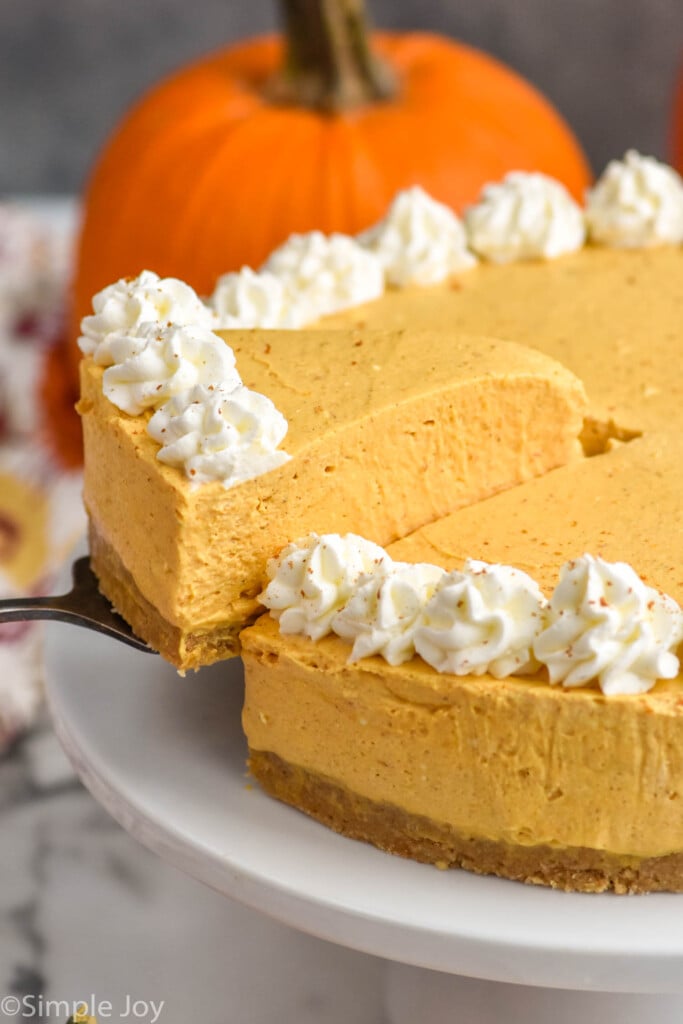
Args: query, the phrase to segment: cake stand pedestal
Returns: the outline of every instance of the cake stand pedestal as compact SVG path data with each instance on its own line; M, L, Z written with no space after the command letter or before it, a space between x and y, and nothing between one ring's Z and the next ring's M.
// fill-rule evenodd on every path
M683 926L683 896L663 894L636 897L566 894L457 871L446 872L386 855L369 846L339 837L301 814L265 796L249 778L245 765L246 749L240 726L243 677L236 659L182 678L160 659L135 652L100 637L55 624L47 629L48 696L57 732L78 773L91 792L128 831L149 848L212 888L305 932L389 960L385 1000L391 1024L431 1024L517 1022L657 1024L683 1021Z

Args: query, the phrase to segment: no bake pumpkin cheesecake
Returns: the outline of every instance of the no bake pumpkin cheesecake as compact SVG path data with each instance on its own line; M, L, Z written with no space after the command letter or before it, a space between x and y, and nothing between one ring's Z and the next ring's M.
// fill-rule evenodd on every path
M630 153L607 170L581 211L557 185L537 175L515 175L488 189L462 225L417 190L398 198L385 220L357 240L296 235L261 268L224 276L204 309L224 326L236 360L221 371L273 405L267 429L254 426L254 398L226 417L232 430L246 417L261 468L245 476L217 475L208 418L226 426L214 396L168 397L169 374L139 373L150 348L168 364L188 347L147 329L137 281L122 341L85 328L82 412L86 439L86 499L91 519L94 563L104 589L131 622L181 668L213 660L235 649L238 626L258 614L259 601L272 610L241 634L248 680L245 722L253 770L267 790L346 833L409 856L573 889L630 891L683 888L681 689L677 649L683 635L679 551L681 381L676 371L683 321L683 182L666 167ZM206 388L206 360L195 345L190 383ZM144 508L138 525L123 518L129 507ZM140 392L161 391L146 407L136 405ZM301 328L291 334L243 328ZM482 391L481 375L499 382ZM504 336L518 346L481 339Z

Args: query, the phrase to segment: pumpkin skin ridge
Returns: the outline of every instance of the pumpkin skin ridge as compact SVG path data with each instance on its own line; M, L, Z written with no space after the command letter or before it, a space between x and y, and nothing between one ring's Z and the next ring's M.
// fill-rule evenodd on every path
M181 153L181 159L170 162L172 166L168 167L166 157L161 160L155 160L149 170L149 174L133 201L139 203L144 196L150 197L155 192L154 179L161 180L162 187L157 186L160 194L168 197L166 202L169 209L173 209L176 203L186 195L184 184L188 178L185 169L186 163L193 163L190 154ZM153 247L149 250L152 254L143 267L139 265L138 270L145 269L155 270L165 263L173 263L180 257L179 249L182 244L180 237L176 240L175 251L165 244L162 237L155 238L152 224L149 229L145 228L145 234L150 233L145 245L149 247L159 245L155 256ZM202 130L202 141L206 143L214 136L224 136L226 128L217 122L212 131ZM192 239L188 239L186 244L192 244ZM167 168L161 175L161 167ZM158 163L160 168L153 165ZM125 223L125 216L121 219ZM170 153L168 160L171 161Z
M268 241L275 240L275 246L287 238L292 233L287 227L280 232L275 228L269 210L287 208L287 200L294 186L300 185L301 158L294 150L289 154L277 154L281 172L286 167L291 167L291 175L273 177L266 186L258 183L256 179L246 179L241 188L247 190L247 194L241 193L240 204L250 210L251 220L251 236L257 246L260 239L268 237ZM222 209L225 205L224 223L229 224L230 207L234 204L234 195L222 197L223 203L217 200L213 222L205 225L205 211L201 203L197 202L187 209L186 244L192 244L192 239L204 228L210 245L212 235L225 229L220 227ZM280 125L264 117L247 124L243 123L235 128L235 133L242 131L276 134L280 134ZM315 131L315 125L302 118L295 125L289 127L290 136L296 132L307 138ZM221 171L221 157L216 153L216 159L211 161L211 175L219 175ZM300 233L310 230L307 218L303 218L293 230ZM211 279L211 288L215 283L216 277L208 265L203 271L205 280ZM245 259L241 265L258 269L259 264ZM238 151L231 162L239 164L242 157ZM229 145L234 146L236 140L233 136ZM248 148L250 140L241 140ZM306 142L310 153L310 141Z
M229 128L225 138L216 141L215 147L207 158L203 167L199 169L193 192L189 197L184 210L183 223L169 250L169 260L181 259L183 250L194 246L196 237L201 236L203 227L207 247L211 249L211 234L221 219L222 197L218 192L213 212L213 219L207 223L203 191L211 185L213 178L222 176L226 150L233 150L240 141L240 137L245 131L262 134L263 130L261 119L250 118L241 120ZM207 276L202 262L201 253L197 253L197 275L204 281ZM233 162L238 164L242 158L239 150L233 157ZM215 281L201 289L208 293ZM223 229L230 230L228 218ZM230 171L230 163L225 168Z
M329 209L334 203L340 211L338 218L332 213L333 222L361 223L368 220L364 213L366 206L373 208L378 205L377 196L381 197L386 194L383 171L363 134L362 123L350 118L343 121L337 121L327 130L335 135L334 152L329 146L324 154L325 171L341 151L345 158L338 163L344 175L343 180L341 174L324 174L329 193L335 188L338 196L329 200ZM361 179L364 184L359 190L358 183Z
M178 169L173 160L174 151L180 150L183 155L188 147L212 144L211 135L220 135L224 139L255 111L262 103L258 94L245 92L241 95L230 97L230 106L241 110L238 119L226 125L224 104L217 104L208 111L203 113L199 124L181 119L174 127L174 135L161 138L161 151L146 149L140 161L141 179L136 190L123 197L124 205L113 223L109 241L113 248L125 243L130 221L135 218L128 213L130 207L140 206L141 202L158 200L160 195L159 182L172 181L173 171ZM147 121L154 118L154 109L144 110L144 100L133 110L132 117L133 146L135 146L135 135L141 135L143 142L147 136ZM160 260L153 256L145 261L145 267L140 264L121 273L125 276L143 269L157 269L151 264L159 264ZM102 174L108 173L106 150L103 156ZM162 189L161 193L170 192L169 208L173 210L172 189ZM161 252L161 262L167 262L167 253ZM113 176L118 173L115 165L112 169ZM206 69L200 66L202 78Z
M446 61L440 86L446 91L456 85L460 89L473 70L478 71L484 63L498 75L508 80L516 106L523 107L528 122L528 102L536 106L536 115L555 123L555 127L567 131L565 143L572 152L563 153L562 164L576 154L576 144L571 140L567 123L559 112L534 84L523 78L495 57L467 44L453 41L428 33L414 33L411 42L416 52L410 54L408 85L410 91L423 84L417 70L422 60L428 61L430 55L421 51L425 42L442 48L447 57L454 45L457 49L459 61ZM506 107L497 104L483 92L481 83L477 82L466 98L470 105L470 112L476 112L478 116L466 118L469 128L481 133L495 118L496 134L516 143L515 148L521 152L516 161L516 169L542 171L547 174L561 178L558 166L548 166L548 158L541 155L546 149L545 144L531 156L522 156L521 151L528 151L528 142L520 140L518 126L509 111L510 93L506 95ZM570 182L564 181L570 193L579 202L583 202L585 189L592 181L592 171L583 153ZM381 33L377 39L377 53L393 64L392 37ZM425 98L420 94L402 97L406 104L414 102L419 106ZM489 152L499 154L499 138L485 147ZM446 128L450 123L448 109L445 105L441 112ZM427 90L434 87L434 74L426 83ZM487 181L495 181L506 171L502 170L498 175L494 173ZM475 192L469 202L475 201L481 188L480 182ZM496 162L503 168L505 164L498 154ZM434 111L433 115L435 122L440 111ZM484 89L491 85L484 80ZM543 133L536 136L544 141ZM496 90L501 87L498 80Z

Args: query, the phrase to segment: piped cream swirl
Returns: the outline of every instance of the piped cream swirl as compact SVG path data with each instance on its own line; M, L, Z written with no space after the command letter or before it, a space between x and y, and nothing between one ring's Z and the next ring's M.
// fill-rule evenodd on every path
M535 581L523 571L507 566L468 559L462 572L456 570L445 575L424 611L424 622L415 634L415 647L418 654L438 671L461 675L477 675L488 673L498 678L521 672L533 673L539 666L532 653L533 642L543 627L546 601Z
M672 168L654 159L631 150L627 152L622 161L611 161L594 187L587 195L586 217L592 239L609 246L624 248L642 248L666 244L678 244L683 242L683 178Z
M312 314L307 305L288 289L280 277L267 271L256 272L245 266L240 271L222 275L218 280L209 302L216 315L219 329L253 328L270 329L295 329L303 326Z
M161 446L157 456L162 463L184 469L189 479L195 484L218 481L229 487L261 475L284 464L291 456L278 448L288 431L287 421L266 396L240 385L231 390L200 384L167 402L155 412L148 424L148 433Z
M138 415L148 408L157 408L168 400L198 385L220 385L229 390L241 384L232 349L210 330L198 325L191 325L148 323L141 326L137 332L108 335L107 344L112 361L103 373L103 392L112 403L130 415Z
M183 281L173 278L161 278L154 272L144 270L138 277L120 280L108 286L95 295L92 301L93 314L82 318L79 346L84 355L92 355L96 365L107 366L116 361L110 350L111 337L135 333L143 324L153 322L166 325L170 323L182 325L189 324L210 328L215 326L214 313L199 298L193 289Z
M325 235L317 230L306 234L295 234L274 251L261 269L279 278L301 312L302 322L310 323L319 318L378 298L384 292L384 273L382 263L376 255L364 248L353 238L340 234Z
M450 208L432 198L418 185L397 194L385 217L358 237L360 243L378 256L384 266L387 283L399 287L411 285L427 286L439 283L455 273L470 269L478 262L467 246L467 239L462 223Z
M583 212L561 183L542 174L517 171L509 173L501 182L486 185L478 202L466 211L465 222L470 247L483 258L495 263L501 263L538 259L552 259L577 250L583 245L586 233Z
M550 599L547 628L534 641L534 654L547 667L551 683L560 683L566 687L582 686L596 679L604 693L609 695L641 693L651 689L657 679L670 679L677 675L680 663L674 651L683 637L683 613L675 601L645 584L630 566L624 563L609 563L598 557L587 554L563 566L559 583Z
M277 558L268 563L267 571L270 581L259 599L279 622L281 632L306 635L315 641L331 632L334 617L351 597L360 578L383 572L390 559L382 548L354 534L328 534L322 535L312 534L301 541L288 545Z
M333 619L331 626L334 633L353 644L349 660L353 661L376 654L381 655L390 665L397 665L411 659L415 653L415 635L423 620L425 607L444 573L443 569L429 564L413 564L392 562L388 560L382 571L360 577L349 600Z

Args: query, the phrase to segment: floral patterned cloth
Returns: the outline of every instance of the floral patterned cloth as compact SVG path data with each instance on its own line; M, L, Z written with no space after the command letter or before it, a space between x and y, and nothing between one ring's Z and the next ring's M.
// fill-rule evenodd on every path
M48 352L63 330L65 298L70 261L71 217L56 219L37 209L0 203L0 598L51 592L57 573L84 530L80 473L64 469L54 455L45 418L41 412L41 394ZM40 623L10 623L0 625L0 753L33 722L41 701L44 672Z

